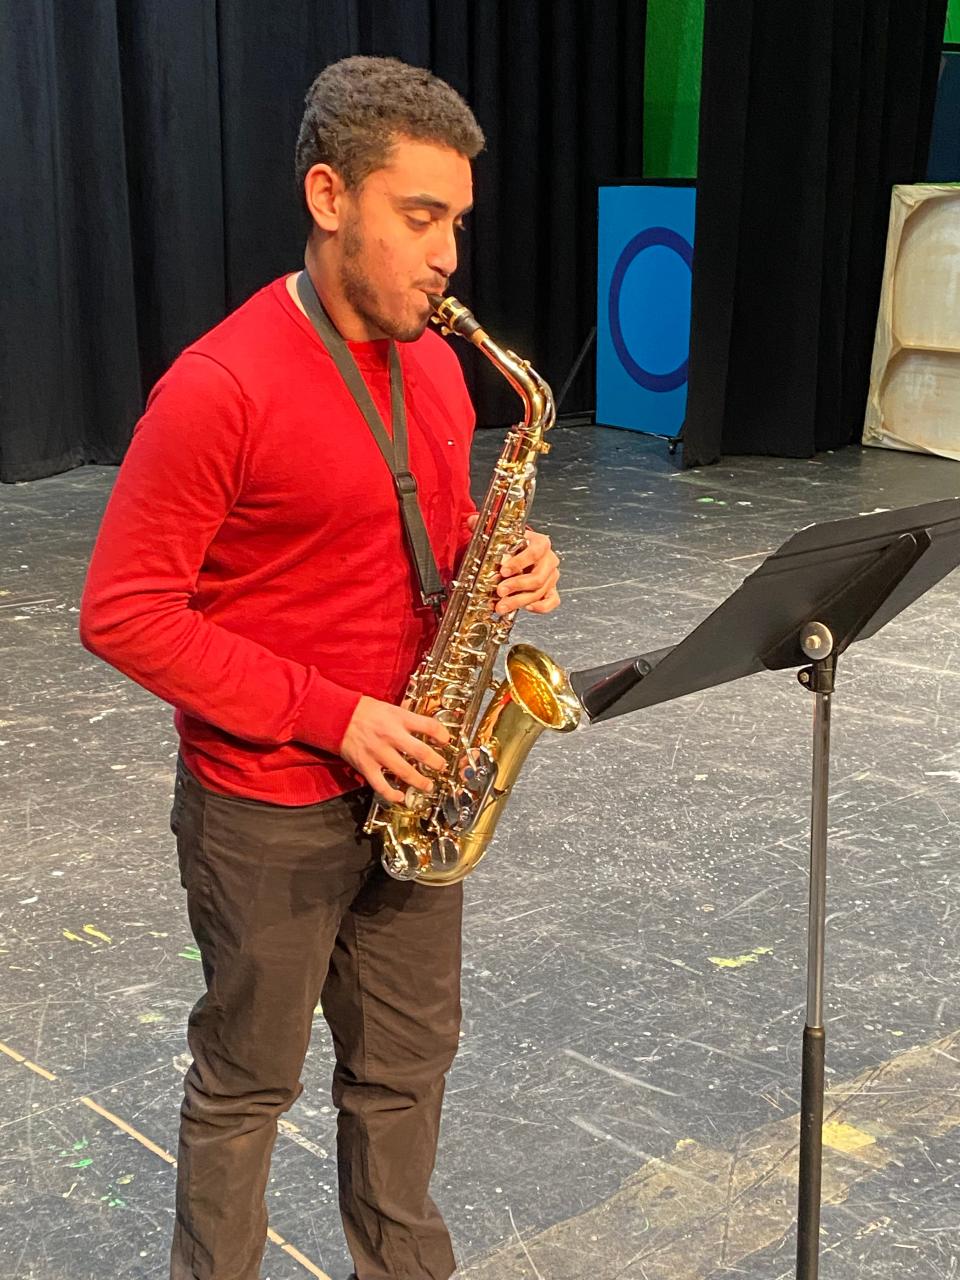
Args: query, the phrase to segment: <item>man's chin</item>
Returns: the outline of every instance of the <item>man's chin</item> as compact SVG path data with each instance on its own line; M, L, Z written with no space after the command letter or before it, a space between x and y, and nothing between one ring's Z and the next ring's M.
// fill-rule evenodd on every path
M421 320L412 322L405 326L397 326L392 335L396 341L405 343L417 341L423 334L429 325L429 314Z

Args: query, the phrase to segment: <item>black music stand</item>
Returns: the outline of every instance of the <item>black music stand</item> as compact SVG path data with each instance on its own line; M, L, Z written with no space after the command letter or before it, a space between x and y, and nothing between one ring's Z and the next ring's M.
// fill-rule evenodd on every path
M951 499L811 526L801 530L761 564L728 599L681 643L632 659L572 673L571 682L592 723L598 722L758 672L800 666L798 681L817 696L814 723L806 1020L803 1035L798 1205L797 1280L817 1280L819 1261L825 1037L823 1023L823 989L831 699L836 681L837 658L852 642L868 638L960 564L960 498Z

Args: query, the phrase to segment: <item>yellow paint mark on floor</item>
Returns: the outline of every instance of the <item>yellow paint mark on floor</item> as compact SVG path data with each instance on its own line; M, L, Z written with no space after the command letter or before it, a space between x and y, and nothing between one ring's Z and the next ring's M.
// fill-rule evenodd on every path
M772 949L765 947L757 947L750 953L735 957L724 957L712 956L708 957L709 961L717 967L725 969L739 969L750 963L757 963L760 956L772 954Z
M267 1235L270 1240L297 1261L302 1267L319 1280L332 1280L329 1276L302 1254L293 1246L286 1241L272 1229L268 1228Z
M83 1097L78 1100L90 1109L106 1119L121 1131L132 1137L143 1146L172 1166L177 1166L176 1158L155 1144L151 1140L134 1128L121 1118L112 1113L90 1098Z
M766 1124L741 1136L733 1151L718 1150L685 1137L668 1158L648 1160L610 1199L584 1213L498 1251L464 1272L464 1280L534 1280L538 1274L553 1280L614 1280L706 1280L720 1271L733 1270L740 1261L780 1241L795 1229L796 1213L799 1115ZM960 1030L940 1040L902 1053L884 1063L828 1090L825 1103L823 1203L842 1204L855 1185L899 1158L905 1149L960 1127L960 1090L956 1087Z
M731 969L738 969L750 963L757 963L758 957L754 954L750 953L736 957L718 957L712 956L708 957L710 962L720 968Z
M84 932L92 936L108 943L112 942L111 938L98 930L93 926L89 924L84 925Z
M842 1152L855 1152L876 1142L875 1136L844 1122L833 1120L826 1120L822 1128L822 1139L823 1145Z
M27 1059L23 1059L22 1065L41 1077L49 1081L56 1081L57 1077L42 1067Z

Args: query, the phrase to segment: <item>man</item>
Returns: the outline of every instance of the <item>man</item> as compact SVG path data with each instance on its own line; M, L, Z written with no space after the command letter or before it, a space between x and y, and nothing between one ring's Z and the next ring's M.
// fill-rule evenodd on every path
M184 1081L171 1276L176 1280L251 1280L259 1274L267 1223L264 1195L278 1119L303 1091L299 1077L318 1000L333 1035L341 1216L358 1280L446 1280L456 1267L448 1232L427 1190L435 1159L444 1081L458 1043L461 886L434 888L388 878L361 827L373 792L398 801L404 787L430 788L422 767L441 768L445 728L400 706L407 678L435 634L436 616L421 598L393 479L369 426L300 299L306 283L292 274L268 285L182 354L154 389L118 475L93 554L80 612L83 644L175 707L181 745L171 823L207 990L189 1016L188 1039L193 1059ZM344 341L389 432L393 351L400 356L411 472L440 575L449 585L475 518L467 484L473 414L456 355L428 325L428 293L443 294L457 261L456 235L472 203L471 163L484 139L468 107L448 84L392 59L350 58L325 69L310 88L297 148L297 174L311 222L304 266L324 309ZM527 547L504 564L497 609L545 613L557 607L557 560L546 537L530 531Z

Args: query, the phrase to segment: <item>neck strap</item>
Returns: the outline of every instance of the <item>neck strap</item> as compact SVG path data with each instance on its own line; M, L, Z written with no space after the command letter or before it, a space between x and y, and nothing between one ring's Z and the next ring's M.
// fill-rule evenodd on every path
M302 270L296 280L298 295L317 334L328 351L367 424L393 477L408 545L417 570L422 602L439 613L446 596L429 540L417 496L417 481L409 470L407 428L402 371L396 343L391 340L389 351L391 398L392 438L388 433L367 386L345 341L334 325L323 305L308 273Z

